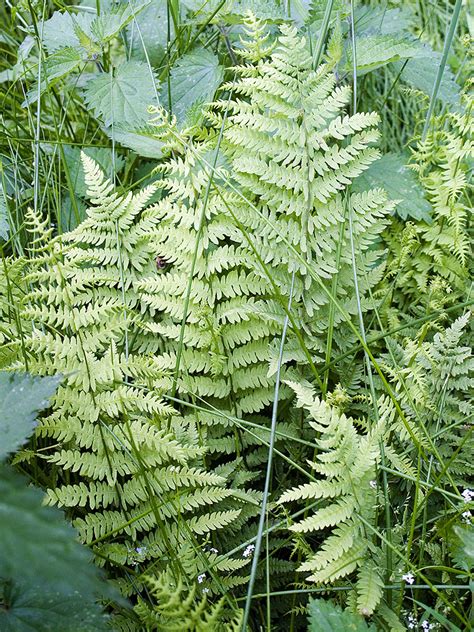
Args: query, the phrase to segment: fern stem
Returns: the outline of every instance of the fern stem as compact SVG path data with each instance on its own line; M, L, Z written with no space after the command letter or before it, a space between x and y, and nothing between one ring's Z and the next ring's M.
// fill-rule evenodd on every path
M280 344L274 394L271 423L270 439L267 466L265 482L261 508L250 577L248 587L243 620L242 629L245 632L249 618L254 585L263 535L266 515L270 484L276 429L279 395L281 368L283 357L283 352L289 321L288 314L284 322ZM291 311L295 278L295 271L293 271L288 302L288 311Z

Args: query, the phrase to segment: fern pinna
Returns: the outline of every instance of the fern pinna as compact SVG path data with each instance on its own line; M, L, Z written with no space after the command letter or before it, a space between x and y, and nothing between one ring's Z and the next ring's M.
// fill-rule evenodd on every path
M309 573L308 581L323 585L335 582L339 579L357 573L352 601L357 611L366 616L372 614L379 605L383 594L383 554L376 540L365 524L376 525L377 483L377 465L380 461L380 442L384 433L383 419L364 436L357 431L354 421L316 396L314 390L303 383L290 383L297 396L297 405L304 408L309 414L309 424L317 434L315 443L316 453L310 464L315 476L311 482L287 491L279 498L279 504L301 500L321 500L318 509L300 521L290 526L290 530L297 534L308 534L331 529L331 533L317 545L317 550L299 567L300 571Z
M82 541L93 546L99 563L114 565L126 594L140 588L140 574L151 562L155 569L170 567L173 572L191 581L208 568L208 590L223 590L219 572L245 566L246 560L227 560L203 547L212 532L239 517L240 508L213 510L233 493L222 475L197 468L203 454L191 433L185 433L175 411L160 398L163 374L154 356L137 350L138 346L155 348L153 337L145 342L146 326L153 316L140 298L137 285L140 278L157 270L152 238L157 219L153 207L144 208L154 189L148 188L136 194L119 195L89 158L82 156L91 203L86 221L71 233L54 239L33 213L29 217L34 236L27 280L31 289L25 297L22 317L34 324L32 333L23 341L28 354L28 371L40 375L60 373L65 377L53 400L51 413L40 421L36 435L42 448L37 457L52 466L56 485L47 490L47 501L68 508Z
M282 26L277 46L268 58L261 25L251 17L246 21L249 40L242 54L247 63L236 68L237 80L225 86L231 95L218 101L219 111L228 113L225 134L225 150L231 163L233 176L241 187L242 194L238 218L243 228L249 260L254 262L256 272L266 284L266 294L280 300L268 300L265 311L267 318L281 321L292 285L292 315L313 360L320 360L329 335L329 349L333 342L340 348L347 346L348 328L343 328L344 310L350 315L356 314L358 309L355 293L350 241L351 230L357 255L356 267L364 311L371 306L367 293L381 277L380 252L372 246L385 226L387 214L395 206L379 188L352 195L348 187L380 154L373 146L379 136L376 126L379 120L377 113L344 114L350 98L350 87L339 85L329 65L323 65L315 70L306 39L298 36L294 27ZM294 337L286 343L284 361L308 362L300 341ZM344 309L335 308L334 298Z

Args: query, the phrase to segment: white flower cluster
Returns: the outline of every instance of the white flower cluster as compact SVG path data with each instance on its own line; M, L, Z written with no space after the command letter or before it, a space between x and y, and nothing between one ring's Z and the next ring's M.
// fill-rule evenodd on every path
M243 553L243 557L246 558L250 557L253 553L255 549L255 545L251 544L249 544L246 548Z
M423 620L421 623L421 628L419 625L415 617L414 618L411 614L409 615L408 616L408 626L407 624L408 629L420 629L424 631L425 632L427 632L435 627L434 624L429 623L428 620Z
M413 584L415 579L414 575L410 572L406 573L407 574L402 575L402 580L408 584Z

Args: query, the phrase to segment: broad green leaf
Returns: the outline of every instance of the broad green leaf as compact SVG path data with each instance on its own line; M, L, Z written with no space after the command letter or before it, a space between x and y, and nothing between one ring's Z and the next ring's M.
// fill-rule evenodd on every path
M0 239L5 241L9 239L10 228L8 220L8 211L7 200L5 192L3 186L3 184L0 180Z
M454 561L457 566L465 570L471 570L474 566L474 528L472 524L453 527L454 537L450 538L450 546Z
M72 187L75 195L83 198L87 196L87 187L85 183L85 178L83 166L81 159L81 150L79 147L66 145L64 148L64 153L68 169ZM94 160L100 167L107 178L111 179L122 169L124 162L122 157L116 155L113 161L112 149L89 147L83 150L85 154Z
M62 201L60 217L60 225L58 225L58 232L62 234L70 231L77 227L87 216L86 206L82 199L76 199L75 206L73 203L70 195L66 193Z
M0 629L4 632L98 632L109 630L108 617L104 615L99 606L92 601L84 603L80 597L74 594L66 595L62 593L51 592L44 586L32 588L23 586L19 584L13 584L7 587L8 593L8 609L0 608Z
M43 43L49 53L51 53L63 47L80 47L80 41L77 32L78 28L88 36L92 38L91 26L95 16L94 14L82 12L77 14L65 12L54 12L53 16L44 23L42 34L43 34Z
M311 599L308 606L309 620L308 632L376 632L375 625L368 625L365 619L361 616L346 611L342 611L340 607L329 600L321 599Z
M167 0L152 0L151 4L144 9L127 28L128 41L130 42L132 58L147 62L147 58L154 67L163 64L168 40L168 23ZM173 21L170 17L169 21L170 37L171 43L175 38ZM145 54L144 46L146 50Z
M135 61L127 61L115 69L115 74L102 73L88 82L85 91L85 101L96 117L101 118L107 127L113 124L126 124L131 127L145 123L149 117L147 110L148 106L157 104L155 87L157 80L151 74L146 63Z
M110 12L103 12L95 18L91 26L91 31L97 41L104 43L108 41L114 37L149 5L149 0L140 4L136 3L126 4L121 4L117 6Z
M233 3L228 14L226 11L226 16L237 16L240 22L249 10L258 18L270 22L280 22L285 20L286 14L280 3L279 3L274 0L239 0Z
M114 596L110 586L102 580L102 575L92 562L91 552L76 541L77 534L66 521L62 512L56 509L42 506L43 493L39 490L28 486L27 480L6 466L2 466L0 472L0 578L12 585L11 606L8 610L0 607L0 630L18 630L19 621L29 621L30 629L39 630L90 630L92 626L81 628L77 618L81 604L85 622L89 611L93 613L96 625L100 625L102 617L100 610L93 602L100 595ZM69 609L71 621L76 627L62 627L62 621L56 625L52 617L57 614L63 617ZM61 606L61 596L69 605L67 610ZM38 617L37 624L34 617Z
M162 157L162 151L163 143L153 136L157 129L146 125L138 129L128 130L126 126L119 126L112 128L108 128L107 133L118 143L134 151L139 155L144 157L158 159Z
M321 25L322 21L323 21L328 0L313 0L310 3L308 12L307 23L313 25L317 30ZM341 18L347 16L350 11L349 5L343 0L333 0L331 19L333 19L339 14Z
M404 67L402 62L397 62L393 65L398 73L403 67L400 78L409 85L425 93L426 95L431 96L442 55L442 54L431 50L430 55L425 57L411 59L406 63ZM448 105L459 105L460 101L460 86L456 83L453 72L446 66L442 77L441 82L437 96L442 102Z
M403 31L408 30L413 20L412 12L406 8L387 9L384 5L380 7L363 5L355 9L355 31L359 36L363 34L374 34L376 33L384 35L399 33Z
M83 56L76 48L70 47L65 47L56 51L46 59L43 70L43 77L39 91L37 82L28 92L27 98L22 105L26 108L26 105L35 103L40 95L46 91L48 87L53 85L59 80L78 68L82 64L85 62Z
M34 428L37 412L43 409L49 405L49 399L54 393L60 381L59 377L33 377L26 374L13 374L5 372L0 372L0 460L20 447L31 434Z
M185 119L187 113L194 104L210 101L223 80L224 72L217 57L212 53L203 48L199 48L182 57L171 71L171 108L173 113L177 118L178 122L182 123ZM164 81L161 96L162 101L168 108L169 104L168 85Z
M368 35L356 38L357 73L364 74L392 62L417 56L423 53L423 48L419 43L404 36L384 35ZM352 48L348 47L348 57L345 67L347 71L352 71Z
M372 163L367 170L356 179L353 184L353 190L360 191L379 187L386 190L390 199L399 200L396 210L397 215L404 219L421 220L431 223L431 204L425 199L423 190L418 181L415 173L406 166L407 157L402 154L385 154L378 160Z

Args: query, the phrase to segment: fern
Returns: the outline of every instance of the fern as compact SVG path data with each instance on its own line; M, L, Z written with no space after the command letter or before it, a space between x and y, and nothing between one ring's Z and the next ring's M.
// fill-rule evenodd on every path
M472 100L465 96L465 113L452 112L434 119L432 129L425 142L419 142L413 153L411 168L415 170L433 209L432 222L410 222L404 227L397 223L386 236L391 254L388 271L396 289L396 303L403 306L410 304L430 305L436 309L454 301L469 288L469 271L471 255L471 242L469 234L469 211L472 206L471 186L469 182L470 162L472 158Z
M285 492L279 499L280 504L303 500L322 499L322 505L316 512L289 527L292 532L305 534L332 529L315 552L299 567L299 571L311 573L307 580L323 585L334 582L343 577L357 573L357 579L354 586L358 611L364 615L372 614L381 601L383 583L378 566L380 551L365 523L376 524L376 467L380 459L379 443L383 433L383 425L374 426L364 437L358 433L352 420L317 398L311 388L302 384L290 383L298 398L297 405L306 409L310 415L310 425L317 433L316 443L317 453L315 461L310 464L318 479Z
M41 420L35 436L42 447L36 458L47 463L56 484L47 491L47 503L68 507L82 541L93 546L100 564L119 565L131 578L136 565L154 564L156 568L171 566L192 578L209 563L209 554L201 550L197 539L227 525L239 516L243 501L237 499L231 512L220 504L234 492L224 486L225 478L199 468L204 451L173 430L184 423L160 396L166 380L155 357L137 349L156 350L160 343L148 333L153 314L141 300L138 285L141 277L157 272L152 238L158 218L153 208L144 208L154 189L150 187L136 194L118 195L94 163L83 155L83 163L92 204L86 220L71 233L52 240L32 212L28 218L34 234L27 282L30 288L23 301L22 318L33 323L33 328L24 341L30 373L41 375L61 373L65 377L53 400L51 412ZM217 576L213 590L222 589ZM127 594L132 588L121 586ZM22 359L14 366L23 367Z
M268 58L236 67L238 81L225 87L232 93L230 99L222 99L217 105L220 110L228 112L225 135L225 150L232 164L233 175L239 184L245 201L240 198L240 208L235 213L246 234L245 245L256 272L266 284L268 296L278 298L276 302L267 299L260 308L267 320L282 323L284 314L281 302L286 303L295 273L292 308L295 326L301 329L304 341L314 361L320 359L329 327L335 327L335 347L346 348L350 339L349 330L342 326L344 317L327 295L332 294L350 315L355 315L358 309L354 294L348 214L353 216L353 234L357 252L357 271L361 288L363 311L371 307L365 295L381 278L380 253L372 247L385 226L387 213L394 207L382 190L376 189L356 194L349 194L349 186L380 154L373 146L380 135L375 127L379 119L376 113L345 114L350 97L350 87L338 85L330 67L324 65L314 70L306 41L291 27L282 25L277 47ZM289 338L283 362L307 363L308 359L298 340ZM247 27L257 39L262 34L250 20ZM244 60L252 59L244 52Z

